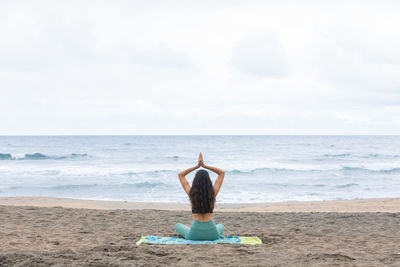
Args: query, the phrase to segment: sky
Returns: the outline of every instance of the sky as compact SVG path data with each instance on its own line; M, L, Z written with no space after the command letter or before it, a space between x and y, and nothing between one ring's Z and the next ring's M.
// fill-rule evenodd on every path
M400 134L400 1L260 1L212 0L194 1L187 0L105 1L20 1L5 0L0 2L0 135L132 135L153 134L157 135L258 134L272 135L333 134Z

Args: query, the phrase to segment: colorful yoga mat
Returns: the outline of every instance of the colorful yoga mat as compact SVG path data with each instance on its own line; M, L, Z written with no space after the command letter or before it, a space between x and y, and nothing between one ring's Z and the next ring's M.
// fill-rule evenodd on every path
M135 245L146 244L219 244L224 243L229 244L227 243L234 244L249 244L253 245L258 244L262 244L262 241L258 237L252 236L221 236L219 239L210 241L206 240L202 241L196 240L189 240L181 238L175 237L168 237L148 236L142 236L140 240Z

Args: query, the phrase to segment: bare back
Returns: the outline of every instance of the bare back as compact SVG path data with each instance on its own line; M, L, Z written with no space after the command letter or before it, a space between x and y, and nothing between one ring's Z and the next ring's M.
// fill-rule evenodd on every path
M225 173L223 170L215 167L209 166L204 164L202 154L200 153L199 157L199 161L197 165L193 167L183 171L178 174L179 178L180 181L184 190L187 194L189 196L191 188L191 187L187 180L185 176L192 171L200 167L211 170L212 171L218 175L213 187L214 188L215 196L216 197L219 192L224 179ZM209 221L213 219L213 213L193 213L192 216L193 219L201 222L205 222Z
M199 213L194 213L196 214L192 214L192 219L202 222L207 222L213 219L213 213L203 213L205 214Z

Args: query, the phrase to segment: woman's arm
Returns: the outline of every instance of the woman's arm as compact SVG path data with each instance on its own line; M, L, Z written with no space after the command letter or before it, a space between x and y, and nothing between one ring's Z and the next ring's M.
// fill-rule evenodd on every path
M188 195L189 195L191 187L190 186L185 176L189 173L196 169L200 167L200 163L199 162L196 166L192 167L180 172L178 175L178 176L183 188Z
M225 171L221 169L214 167L206 165L203 163L202 162L202 167L210 170L218 174L218 176L214 184L215 197L218 193L222 185L224 179L225 173Z

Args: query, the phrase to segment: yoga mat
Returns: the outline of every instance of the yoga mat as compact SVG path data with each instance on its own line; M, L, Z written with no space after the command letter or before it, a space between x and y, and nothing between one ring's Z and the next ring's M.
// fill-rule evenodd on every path
M239 244L249 244L253 245L258 244L262 244L262 241L258 237L252 236L221 236L219 239L210 241L206 240L202 241L196 240L189 240L181 238L175 237L168 237L148 236L142 236L140 240L135 245L146 244L218 244L222 243Z

